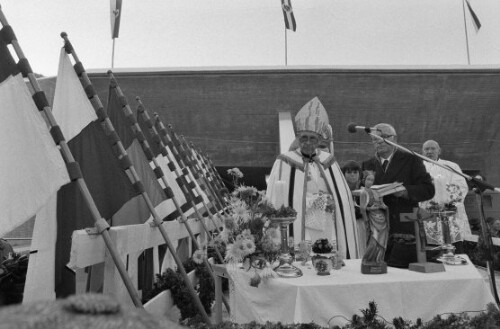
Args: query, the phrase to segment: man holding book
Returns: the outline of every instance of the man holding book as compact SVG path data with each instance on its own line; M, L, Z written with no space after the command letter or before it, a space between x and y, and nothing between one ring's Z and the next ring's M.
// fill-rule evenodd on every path
M395 129L387 123L376 124L374 134L382 138L371 136L375 151L375 156L362 163L362 170L370 170L375 172L375 185L388 184L398 182L403 186L398 188L398 192L384 196L383 200L389 210L389 239L385 259L389 266L405 268L411 263L416 261L415 232L413 222L400 222L400 213L413 213L413 208L418 207L418 203L432 198L434 194L434 185L421 159L411 154L407 153L384 141L385 140L396 143L397 137Z

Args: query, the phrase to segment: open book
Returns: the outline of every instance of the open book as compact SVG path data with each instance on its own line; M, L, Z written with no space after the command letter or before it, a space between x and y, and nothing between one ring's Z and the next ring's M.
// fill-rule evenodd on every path
M398 182L393 182L395 183L391 183L379 185L374 185L370 187L373 191L377 191L376 192L380 197L398 192L406 190L402 183ZM359 195L361 191L362 190L354 190L356 191L352 191L353 195Z

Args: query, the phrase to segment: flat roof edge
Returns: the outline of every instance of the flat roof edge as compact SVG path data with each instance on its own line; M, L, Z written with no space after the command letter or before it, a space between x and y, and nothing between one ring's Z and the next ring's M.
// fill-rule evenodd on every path
M251 74L274 73L288 74L309 73L352 73L354 74L363 72L384 73L413 73L417 74L428 73L487 73L496 74L500 73L500 65L427 65L423 66L415 65L371 65L361 66L357 65L355 66L256 66L234 67L174 67L152 68L116 68L112 70L114 74L121 75L166 75L177 74L182 75L201 74ZM108 69L88 69L87 74L94 76L107 75Z

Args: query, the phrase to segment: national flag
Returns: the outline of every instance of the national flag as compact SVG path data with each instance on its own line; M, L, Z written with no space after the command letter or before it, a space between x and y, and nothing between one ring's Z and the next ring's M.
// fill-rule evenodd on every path
M56 86L53 113L57 121L66 133L75 136L67 143L75 160L79 163L86 184L101 216L109 221L115 214L131 201L140 197L122 168L112 145L111 137L106 134L96 116L91 115L93 108L73 68L66 52L62 48ZM61 188L57 196L57 231L55 277L55 288L57 297L63 297L74 292L75 282L74 273L64 267L68 263L71 247L71 238L73 231L94 226L94 221L78 187L76 183L71 183ZM144 222L148 216L135 218L134 224ZM82 120L82 116L88 119Z
M2 189L0 196L0 236L4 235L34 216L48 201L51 196L63 185L69 182L69 176L63 158L49 131L48 127L37 108L27 87L5 42L0 39L0 99L2 110L2 118L0 122L0 151L3 155L0 165L0 185Z
M110 0L110 6L111 10L110 14L111 22L111 33L112 39L118 38L119 34L120 23L122 11L122 0Z
M281 4L284 18L285 24L286 29L291 30L295 32L296 30L296 23L291 3L291 0L281 0Z
M153 171L139 141L132 130L131 125L131 120L135 120L135 115L131 112L130 119L126 116L123 110L124 105L117 92L117 88L110 85L108 96L107 112L116 132L120 138L123 146L129 156L143 186L152 203L155 207L165 200L166 196L157 180ZM117 214L113 216L113 225L137 224L137 215L144 220L150 217L151 213L142 197L137 199L137 202L129 203Z
M185 196L187 200L191 199L194 203L197 210L203 209L203 202L208 200L207 196L203 193L198 193L201 189L196 181L191 179L191 175L190 170L187 166L183 166L184 162L176 147L179 143L176 139L165 127L159 116L156 116L155 125L156 130L159 134L164 144L173 156L172 161L176 163L176 168L181 172L177 174L177 181L180 187L184 186L186 190Z
M477 32L481 28L481 24L479 19L478 17L472 8L469 2L469 0L465 0L469 11L474 23L474 26Z
M161 168L168 186L172 191L174 196L185 215L189 215L193 212L190 208L190 204L188 204L180 186L178 185L177 181L176 166L179 165L175 162L170 163L169 159L173 159L173 155L171 153L164 145L159 143L159 135L150 125L152 124L148 113L147 115L148 116L150 124L147 123L144 115L137 111L137 121L150 146L156 161ZM178 218L180 215L175 207L172 200L167 200L168 202L165 209L164 216L164 220L168 221ZM163 189L167 188L161 178L157 179ZM151 167L154 167L154 163L150 162ZM164 149L163 151L161 145L163 145ZM148 109L144 109L145 113ZM163 152L167 152L165 156Z
M184 155L189 163L193 173L196 174L196 178L199 184L203 191L206 195L209 201L213 206L211 209L212 214L218 212L216 211L222 209L219 196L217 192L217 189L210 180L205 171L203 170L202 165L198 160L193 152L193 148L188 144L184 137L185 136L180 136L179 141L180 142L179 147L181 151Z

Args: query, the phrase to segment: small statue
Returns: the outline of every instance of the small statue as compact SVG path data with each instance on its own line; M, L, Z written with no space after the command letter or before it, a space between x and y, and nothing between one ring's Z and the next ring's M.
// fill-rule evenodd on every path
M362 216L365 221L367 229L367 245L362 260L361 272L364 274L378 274L387 273L387 266L384 261L384 257L387 245L389 234L389 213L388 208L384 203L382 198L377 191L371 189L374 179L375 174L372 172L366 172L365 185L360 194L360 207Z

